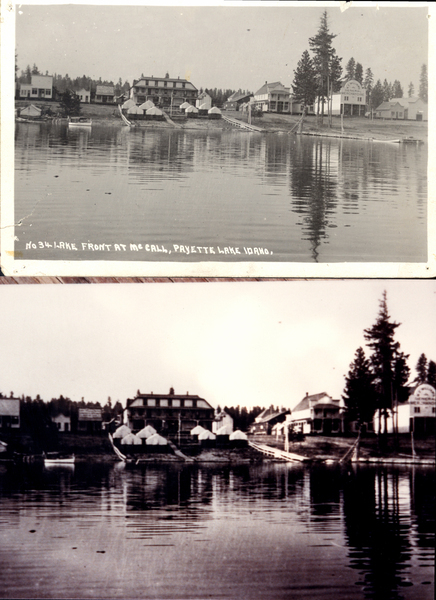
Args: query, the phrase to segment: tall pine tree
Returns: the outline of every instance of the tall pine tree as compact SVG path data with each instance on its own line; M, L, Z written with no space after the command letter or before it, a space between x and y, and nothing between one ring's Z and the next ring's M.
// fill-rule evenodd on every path
M377 398L374 382L374 376L371 371L370 361L366 357L363 349L360 346L356 351L354 360L350 365L350 370L345 378L346 382L344 392L342 396L346 407L347 420L356 421L360 429L363 424L372 422L377 406L376 402Z
M292 83L292 87L294 98L304 105L304 114L306 111L306 107L313 104L315 100L317 91L316 72L313 62L307 50L304 50L302 57L298 63L297 68L294 72L294 79Z
M427 103L428 101L428 80L427 65L423 64L421 68L420 80L419 91L419 96L423 101Z

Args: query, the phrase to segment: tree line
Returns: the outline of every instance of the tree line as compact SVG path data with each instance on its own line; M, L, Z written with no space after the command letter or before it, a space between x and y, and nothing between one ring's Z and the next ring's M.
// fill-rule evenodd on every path
M401 324L391 320L387 305L387 295L385 291L380 302L378 316L373 326L364 330L364 338L371 354L367 357L363 348L359 347L356 351L354 359L345 378L345 388L342 397L345 403L347 419L351 421L356 421L360 427L373 421L374 416L378 411L380 427L383 421L383 432L387 433L387 421L390 413L400 404L408 400L410 389L407 385L411 372L407 362L409 356L402 351L399 343L395 338L395 332ZM436 363L432 360L428 360L425 354L421 354L416 366L417 376L412 383L416 385L427 383L436 388Z

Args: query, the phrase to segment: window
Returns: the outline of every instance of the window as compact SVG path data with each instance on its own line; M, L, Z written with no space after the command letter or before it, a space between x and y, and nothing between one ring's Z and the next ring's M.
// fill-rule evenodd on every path
M180 407L180 400L178 399L172 399L172 406L175 407Z
M414 407L414 411L415 415L416 413L420 413L420 407Z
M156 399L154 399L148 398L147 401L147 405L150 406L156 406Z
M148 86L149 84L149 80L145 80L145 85Z
M36 88L32 88L32 95L37 95L37 90Z
M158 81L155 81L155 87L159 86L158 85Z
M46 95L51 95L51 91L50 89L46 89L45 92Z
M168 83L165 81L164 83L164 87L167 87Z
M173 86L175 89L176 85L176 82L173 82Z
M349 99L348 95L347 97L346 95L344 98L344 101L348 101Z
M165 407L169 406L168 405L168 399L161 399L160 402L160 406Z
M186 84L184 83L182 83L182 88L185 88Z
M192 400L185 399L184 404L185 407L192 407L193 405L193 404Z

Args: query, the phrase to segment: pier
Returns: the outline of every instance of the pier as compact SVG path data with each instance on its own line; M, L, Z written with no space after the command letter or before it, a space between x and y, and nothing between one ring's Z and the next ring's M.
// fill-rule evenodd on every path
M250 131L260 132L264 132L264 129L244 122L234 118L226 116L227 115L222 114L222 119L234 126Z
M268 456L289 462L304 462L309 460L308 458L297 454L288 452L264 444L256 443L258 442L249 441L249 446Z

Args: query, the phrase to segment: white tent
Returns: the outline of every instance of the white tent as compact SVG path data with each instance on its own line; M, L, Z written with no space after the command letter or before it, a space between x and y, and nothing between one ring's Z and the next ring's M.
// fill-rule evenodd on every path
M121 426L117 428L113 435L114 440L115 439L120 438L122 439L123 438L130 433L131 433L131 430L125 425L121 425Z
M142 445L142 441L139 437L132 433L129 433L129 434L122 438L121 443L123 445Z
M20 111L20 115L21 117L25 116L30 117L40 117L42 111L37 107L32 104L30 104L30 105L24 108Z
M199 425L195 426L190 432L191 435L198 435L204 431L206 429Z
M232 434L231 432L229 439L232 440L246 440L248 439L246 434L243 432L239 430L235 430Z
M208 430L204 430L201 434L200 432L198 439L201 441L206 440L212 440L216 439L216 436L212 432Z
M216 435L229 435L232 433L233 429L231 425L225 425L221 427L216 431Z
M136 106L135 102L131 99L129 99L123 103L122 108L126 110L135 106Z
M185 113L198 113L199 111L196 107L192 106L190 106L186 108Z
M150 437L155 434L156 434L156 430L150 425L148 425L145 427L136 434L139 438L144 439L146 439Z
M155 106L153 102L151 100L147 100L147 101L140 105L139 107L140 109L145 111L149 109L154 107Z
M143 114L143 112L140 108L135 105L135 106L130 107L127 111L127 114Z
M185 102L180 105L181 110L182 109L185 109L193 105L191 105L191 104L185 101Z
M160 116L163 114L161 110L154 106L146 110L146 115L149 115Z
M163 437L156 433L155 434L151 436L146 439L146 444L149 445L167 445L168 443L167 439Z
M208 110L208 114L221 114L221 110L217 107L213 107Z

